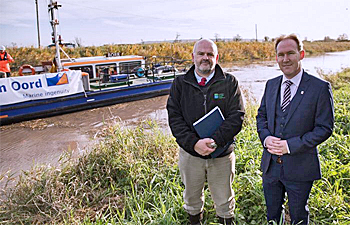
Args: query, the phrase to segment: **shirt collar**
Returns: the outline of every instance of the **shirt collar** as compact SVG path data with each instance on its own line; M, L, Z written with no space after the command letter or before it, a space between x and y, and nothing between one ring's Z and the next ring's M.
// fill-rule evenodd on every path
M294 85L296 85L298 87L301 81L302 76L303 72L303 69L301 69L301 71L295 76L291 79L287 79L285 75L283 75L282 82L281 84L284 84L285 81L288 80L292 81Z
M215 73L215 70L207 77L206 78L206 82L207 84L214 75ZM194 72L196 79L198 83L201 81L202 77L197 74L195 70L194 71Z

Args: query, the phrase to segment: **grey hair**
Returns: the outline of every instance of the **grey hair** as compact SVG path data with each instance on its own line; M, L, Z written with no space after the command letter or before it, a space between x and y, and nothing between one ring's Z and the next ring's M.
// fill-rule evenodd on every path
M206 38L202 39L200 39L200 40L196 42L193 48L193 54L195 54L195 51L197 47L199 44L200 43L203 41L207 41L207 42L211 43L212 46L215 54L219 54L218 53L217 45L211 40Z

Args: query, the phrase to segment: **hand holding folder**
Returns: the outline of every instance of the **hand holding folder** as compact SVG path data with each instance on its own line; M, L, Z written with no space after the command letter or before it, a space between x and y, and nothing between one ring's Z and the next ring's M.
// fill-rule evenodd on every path
M202 138L210 138L214 133L221 125L222 123L225 119L219 107L217 106L214 108L208 113L194 123L193 124L194 128L201 139ZM216 148L216 149L213 153L209 154L214 158L221 154L224 150L226 146L221 146Z

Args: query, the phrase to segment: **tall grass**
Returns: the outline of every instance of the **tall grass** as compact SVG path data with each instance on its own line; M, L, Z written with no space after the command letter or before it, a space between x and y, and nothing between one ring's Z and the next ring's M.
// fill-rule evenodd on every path
M60 168L48 167L38 167L21 175L18 183L15 188L4 193L7 200L2 202L1 207L2 214L0 218L3 224L11 223L15 224L22 222L26 224L61 223L71 224L86 221L103 221L113 219L121 224L132 222L131 224L146 224L152 221L156 224L163 224L155 221L169 220L172 214L167 214L168 209L179 211L181 198L175 198L181 196L175 161L177 152L177 148L173 139L169 138L153 123L147 122L134 129L129 129L118 126L110 127L103 132L104 140L90 152L77 160L73 160L67 155L62 158ZM176 196L169 199L168 196Z
M158 128L156 122L146 121L135 128L127 128L121 124L108 127L101 132L102 141L88 153L77 159L72 159L69 154L63 155L58 167L42 166L23 172L15 186L6 188L2 193L3 197L0 203L0 224L130 224L179 225L188 222L183 207L182 193L183 189L177 165L178 147L173 138ZM343 225L350 224L350 152L350 125L350 89L349 80L338 85L336 75L340 81L350 76L348 69L341 73L328 77L336 87L334 91L335 107L335 130L331 138L319 147L323 178L315 182L310 197L311 224L318 225L338 224ZM255 120L257 104L246 103L247 114L243 129L237 137L236 153L236 174L234 184L236 204L235 222L240 225L265 224L265 205L262 187L261 172L259 168L262 151L257 135ZM209 191L205 190L206 201L204 218L208 224L218 224Z

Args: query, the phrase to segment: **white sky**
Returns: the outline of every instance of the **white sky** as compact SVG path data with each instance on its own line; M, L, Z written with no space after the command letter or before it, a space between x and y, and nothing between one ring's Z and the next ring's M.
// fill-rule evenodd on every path
M221 38L232 38L238 34L245 39L255 39L255 24L257 24L258 32L258 38L262 39L266 36L272 38L283 34L296 33L303 39L318 40L328 36L335 38L344 33L350 36L350 0L210 0L90 0L57 0L62 6L59 10L59 32L65 42L72 42L75 38L79 38L84 46L110 44L138 43L142 41L153 41L174 40L179 33L179 39L197 39L201 37L214 38L216 34ZM15 44L19 46L38 46L36 19L35 0L0 0L0 45L11 46ZM37 0L39 7L41 46L51 44L51 30L47 8L50 0Z

